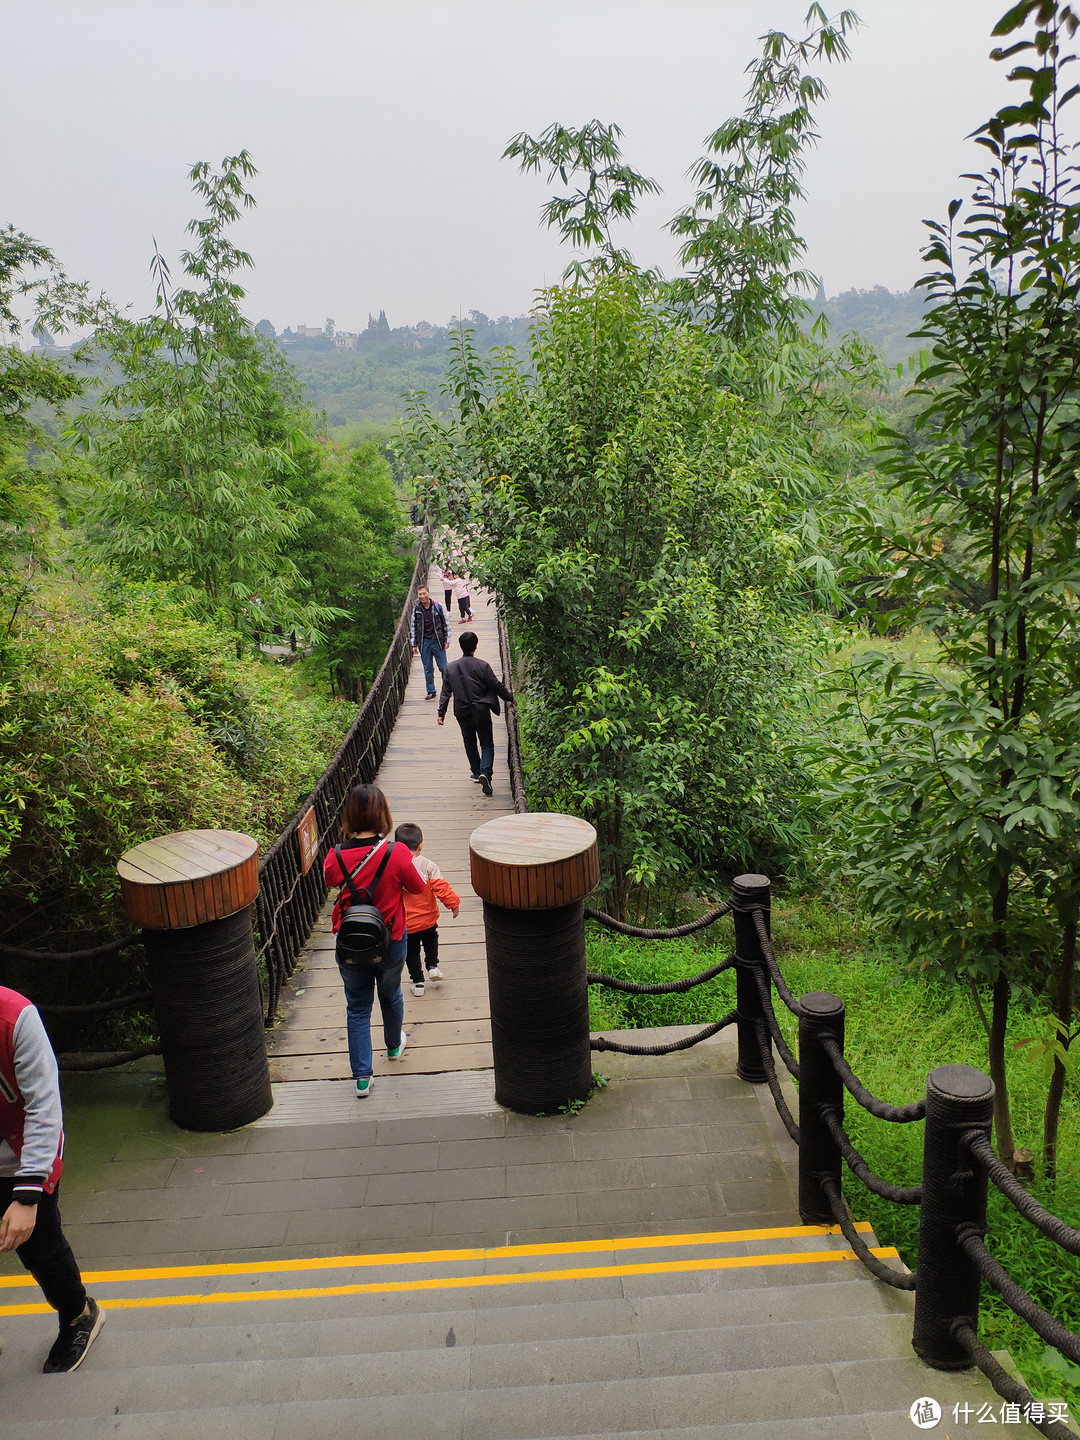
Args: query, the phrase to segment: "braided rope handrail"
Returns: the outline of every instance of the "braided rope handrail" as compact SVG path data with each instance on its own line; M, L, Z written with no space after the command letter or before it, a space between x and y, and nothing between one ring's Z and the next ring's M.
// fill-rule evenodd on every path
M822 1048L829 1057L845 1087L861 1107L878 1118L894 1123L910 1123L924 1119L926 1112L926 1098L903 1106L892 1105L877 1098L858 1080L845 1058L838 1042L833 1037L821 1036L819 1042Z
M610 1040L602 1035L590 1036L590 1049L596 1051L609 1051L631 1055L656 1056L673 1053L690 1048L737 1021L739 1012L733 1009L720 1020L683 1039L655 1046L633 1046Z
M1022 1216L1063 1249L1075 1256L1080 1256L1080 1232L1072 1228L1037 1202L993 1152L992 1146L983 1132L972 1130L964 1134L961 1142L987 1175L989 1179Z
M922 1186L898 1186L879 1177L870 1167L854 1146L843 1127L839 1116L833 1107L829 1106L822 1109L821 1114L849 1167L856 1176L869 1190L883 1198L902 1205L921 1204Z
M1027 1408L1033 1403L1034 1397L1028 1389L1008 1374L991 1353L978 1339L976 1330L966 1318L961 1317L953 1321L951 1332L954 1338L968 1349L973 1362L987 1379L999 1396L1010 1403ZM1056 1419L1039 1420L1028 1418L1027 1423L1043 1434L1055 1440L1059 1437L1071 1437L1074 1433L1068 1425Z
M142 991L120 996L109 1000L72 1005L60 1004L40 1004L36 1007L43 1015L54 1015L101 1014L138 1004L147 1004L153 1000L152 990L147 989Z
M62 1053L57 1056L58 1066L61 1071L70 1072L79 1072L94 1071L117 1066L151 1055L161 1055L160 1041L155 1041L127 1051L91 1053Z
M649 928L631 925L590 906L584 906L585 917L593 920L605 927L618 933L638 938L651 939L677 939L706 928L724 915L730 913L733 907L731 901L725 901L702 916L683 925L666 929Z
M601 984L613 989L627 993L642 994L659 994L684 993L733 967L737 958L733 952L721 962L694 976L671 982L643 983L628 981L608 976L598 972L587 972L586 979L588 985Z
M1036 1331L1039 1336L1073 1362L1080 1363L1080 1338L1065 1327L1035 1301L1006 1271L985 1246L980 1228L970 1223L961 1223L956 1230L957 1242L978 1268L983 1277L994 1287L1010 1309Z
M798 1062L789 1048L777 1021L772 1004L769 984L759 966L754 966L754 974L761 998L765 1021L773 1041L789 1073L796 1082L800 1080L801 1070Z
M874 1276L894 1288L905 1291L914 1291L916 1287L916 1276L911 1274L903 1274L893 1269L878 1257L874 1256L854 1227L842 1195L831 1176L820 1176L821 1187L828 1200L837 1224L857 1257Z
M94 947L67 952L46 952L0 943L0 953L12 956L13 958L34 961L60 961L85 962L95 960L118 952L133 945L141 943L143 938L141 930Z
M768 1030L763 1020L758 1020L755 1026L763 1067L775 1107L790 1137L797 1146L800 1142L800 1130L788 1106L781 1087L771 1053Z
M758 907L753 908L753 918L759 941L769 969L772 981L782 1001L788 1010L797 1017L801 1014L801 1008L788 987L777 962L762 910Z

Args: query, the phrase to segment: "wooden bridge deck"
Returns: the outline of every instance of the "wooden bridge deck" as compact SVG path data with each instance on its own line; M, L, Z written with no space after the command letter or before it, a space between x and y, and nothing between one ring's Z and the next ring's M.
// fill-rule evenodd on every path
M389 1063L381 1049L381 1026L376 1003L372 1030L375 1053L374 1074L429 1073L491 1068L490 1022L481 904L470 883L468 846L471 832L488 818L512 812L504 721L495 721L494 795L488 799L471 779L458 728L450 712L442 729L435 724L437 702L426 700L421 660L416 655L402 706L377 781L388 797L395 824L413 820L424 832L424 853L435 861L463 901L456 921L440 906L440 966L447 979L427 985L424 997L413 997L404 972L405 1028L409 1041L401 1061ZM283 997L283 1018L268 1040L272 1079L283 1082L349 1078L344 997L334 957L327 904ZM479 635L478 655L499 669L495 605L481 592L473 596L474 621L465 628L452 615L449 659L461 654L455 637L467 627ZM442 600L436 577L431 594Z

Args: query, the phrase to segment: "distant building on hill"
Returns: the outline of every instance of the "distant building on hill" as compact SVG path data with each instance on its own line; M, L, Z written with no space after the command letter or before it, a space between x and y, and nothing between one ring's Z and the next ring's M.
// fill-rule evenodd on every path
M417 337L421 339L434 339L438 333L436 327L425 321L418 323L414 328L414 332Z
M354 351L358 348L359 334L352 332L336 331L333 338L336 349L344 351Z
M322 327L310 327L306 325L301 325L296 327L295 334L300 337L305 338L319 338L323 337L325 332Z

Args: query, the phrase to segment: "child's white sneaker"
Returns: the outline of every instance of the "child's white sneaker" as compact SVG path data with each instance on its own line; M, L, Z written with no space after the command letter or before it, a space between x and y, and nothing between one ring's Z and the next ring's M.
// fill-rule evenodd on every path
M427 971L427 980L441 981L445 978L443 973L439 967L433 967Z
M413 996L422 997L425 991L425 985L421 983L412 983L410 988Z

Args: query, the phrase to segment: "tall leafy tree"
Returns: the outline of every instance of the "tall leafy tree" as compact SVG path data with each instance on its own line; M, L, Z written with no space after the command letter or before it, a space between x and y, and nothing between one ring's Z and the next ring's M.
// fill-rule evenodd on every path
M74 429L109 482L99 490L88 519L93 552L130 578L169 581L201 611L227 623L241 648L271 626L317 640L332 613L309 599L307 581L289 552L304 515L284 482L294 466L294 445L306 436L308 421L289 371L274 343L249 325L240 308L245 295L239 277L253 259L230 240L230 228L255 202L247 186L257 172L247 151L225 158L219 171L202 161L189 172L193 189L204 203L204 214L188 224L194 245L180 257L187 284L174 286L166 261L156 249L151 268L157 280L156 312L142 320L116 319L96 336L119 372L91 409L77 416Z
M917 390L923 402L915 436L893 435L883 468L910 523L869 527L898 617L932 628L941 645L941 663L916 669L881 656L870 660L844 713L861 722L862 738L836 746L834 798L850 821L842 861L914 956L991 997L986 1023L998 1150L1010 1164L1016 1148L1009 1105L1006 1044L1010 991L1020 982L1045 993L1049 1024L1038 1042L1051 1076L1044 1128L1045 1166L1055 1173L1058 1111L1078 1022L1074 996L1080 869L1080 357L1075 338L1080 296L1080 168L1062 130L1061 113L1080 88L1069 83L1067 43L1078 27L1075 11L1052 0L1022 0L1003 17L993 34L1012 41L993 58L1015 61L1009 77L1022 93L975 133L989 160L968 202L952 201L946 222L932 223L922 286L931 305L921 335L933 352Z

